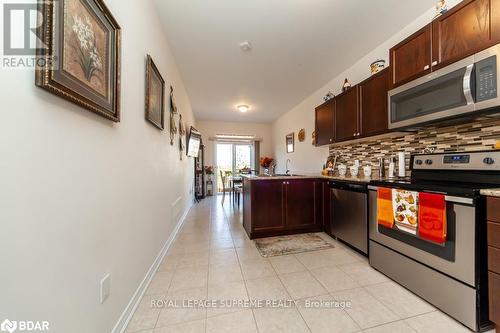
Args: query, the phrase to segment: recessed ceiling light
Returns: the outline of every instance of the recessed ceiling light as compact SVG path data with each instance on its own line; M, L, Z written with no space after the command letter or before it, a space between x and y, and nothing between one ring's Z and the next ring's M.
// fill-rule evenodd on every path
M239 45L242 51L247 52L251 50L252 50L252 46L250 42L251 41L245 41L241 43L239 44L241 45Z
M237 106L238 110L243 113L247 112L249 110L249 106L247 105L241 105Z

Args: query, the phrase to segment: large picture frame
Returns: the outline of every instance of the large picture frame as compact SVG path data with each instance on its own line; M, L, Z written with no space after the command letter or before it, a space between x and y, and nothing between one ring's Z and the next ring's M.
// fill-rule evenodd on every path
M102 0L38 0L39 13L39 32L40 40L37 49L37 58L50 56L53 65L36 68L36 85L48 91L115 122L120 122L120 93L121 29Z
M155 126L162 130L164 129L165 115L165 82L162 76L150 55L147 55L146 66L146 83L145 106L145 118Z

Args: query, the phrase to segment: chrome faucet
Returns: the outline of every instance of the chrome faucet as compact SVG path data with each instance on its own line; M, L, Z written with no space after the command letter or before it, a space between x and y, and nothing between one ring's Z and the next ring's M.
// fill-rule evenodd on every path
M286 173L287 175L291 172L290 171L288 167L289 163L291 163L291 161L292 160L288 159L286 161Z

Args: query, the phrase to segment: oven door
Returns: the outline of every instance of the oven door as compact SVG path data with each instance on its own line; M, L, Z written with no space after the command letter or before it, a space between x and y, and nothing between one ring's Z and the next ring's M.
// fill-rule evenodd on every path
M443 245L434 244L395 230L390 230L378 225L377 216L377 188L369 186L369 239L376 242L432 268L474 287L476 283L475 274L475 237L476 233L474 200L467 198L446 196L448 229L447 242Z
M390 108L389 117L389 128L393 129L409 127L474 111L475 109L473 94L474 77L473 73L474 65L474 57L472 56L467 58L419 79L413 81L390 91L389 94L389 104Z

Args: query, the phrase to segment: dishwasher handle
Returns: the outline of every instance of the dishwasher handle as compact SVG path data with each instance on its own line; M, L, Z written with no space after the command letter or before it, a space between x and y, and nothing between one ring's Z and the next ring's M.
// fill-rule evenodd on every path
M331 181L330 180L329 185L331 189L339 189L348 191L361 192L366 193L367 189L366 185L362 184L358 184L342 182L337 182Z

